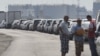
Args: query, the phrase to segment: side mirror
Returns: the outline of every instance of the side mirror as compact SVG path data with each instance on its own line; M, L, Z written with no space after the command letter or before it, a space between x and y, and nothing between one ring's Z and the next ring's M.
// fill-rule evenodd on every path
M71 26L68 26L68 28L71 28Z

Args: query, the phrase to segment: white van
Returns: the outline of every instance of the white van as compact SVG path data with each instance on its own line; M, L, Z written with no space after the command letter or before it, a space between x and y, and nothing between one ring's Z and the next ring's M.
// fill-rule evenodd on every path
M96 26L97 28L96 31L97 36L98 34L97 38L96 43L98 55L100 56L100 11L98 11L98 13L96 21Z

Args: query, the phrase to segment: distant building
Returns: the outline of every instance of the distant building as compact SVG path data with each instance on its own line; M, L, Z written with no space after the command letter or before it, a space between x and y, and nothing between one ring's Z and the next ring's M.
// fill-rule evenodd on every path
M67 6L67 10L68 14L69 17L75 19L73 18L77 18L77 6L73 5L69 5L71 6Z
M63 18L64 15L68 15L69 17L73 19L77 18L77 13L79 12L80 15L78 16L81 18L85 18L87 13L89 12L83 7L80 7L78 12L77 10L77 6L75 5L9 5L8 7L8 11L21 11L22 17L23 18L28 19L39 18L52 19L56 19Z
M100 2L100 0L96 0L96 2Z
M33 19L35 15L34 14L33 6L31 5L9 5L8 7L8 11L21 11L21 17L27 19Z
M85 7L83 7L79 9L79 18L86 18L86 16L88 13L88 12ZM90 15L92 15L91 13Z
M100 9L100 2L97 2L100 0L97 0L97 1L93 3L93 17L96 18L97 16L97 14Z
M51 19L57 19L61 18L65 15L67 15L67 13L66 8L67 10L66 5L36 5L38 6L33 6L35 11L35 15L38 15L36 16L41 18L42 16L42 18Z

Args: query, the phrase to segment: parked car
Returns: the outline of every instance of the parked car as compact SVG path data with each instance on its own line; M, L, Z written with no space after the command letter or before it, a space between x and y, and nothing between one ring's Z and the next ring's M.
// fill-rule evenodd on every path
M5 22L7 21L3 20L2 21L0 24L0 28L5 28L7 23Z
M44 25L43 26L43 30L44 32L48 32L48 28L50 25L52 21L51 19L46 19L46 21Z
M29 25L29 30L37 30L37 27L39 23L41 20L37 20L35 19L31 21Z
M37 31L40 31L40 27L42 24L42 19L37 26Z
M70 41L71 40L73 40L72 28L72 27L76 25L76 22L72 21L69 21L70 23L68 28L70 36L69 34Z
M27 30L33 30L33 26L34 20L30 21L29 25L29 29Z
M20 29L24 30L25 26L23 25L28 21L22 21L20 25Z
M53 33L53 28L56 23L56 20L52 20L52 21L48 27L48 33L52 33L51 34Z
M25 20L27 21L23 21L22 24L20 24L22 30L28 30L29 29L29 25L31 21L32 20Z
M98 56L100 56L100 11L98 11L98 13L96 21L96 38L97 36L96 44Z
M88 21L84 22L82 22L82 25L83 29L88 29L89 27L90 22ZM88 39L88 32L86 31L84 35L84 40L87 41Z
M96 46L97 48L96 47L98 55L100 56L100 35L99 35L96 41Z
M37 30L43 32L43 27L46 22L46 20L42 19L44 20L41 20L37 26Z
M56 22L53 27L53 33L55 34L59 34L59 25L61 24L62 20L56 20Z
M25 28L23 26L23 25L26 20L20 20L19 25L19 29Z
M72 27L74 27L77 23L77 21L75 20L69 23L71 24L71 25L69 29L71 35L70 36L71 41L73 38L72 32L71 31ZM82 21L82 26L84 30L89 28L89 21ZM88 32L85 32L84 36L84 40L88 40Z
M20 20L14 20L14 22L12 24L11 28L13 29L17 29L18 27L18 23L19 25Z
M96 44L98 55L100 56L100 25L98 25L98 27L96 31L96 38L97 36Z

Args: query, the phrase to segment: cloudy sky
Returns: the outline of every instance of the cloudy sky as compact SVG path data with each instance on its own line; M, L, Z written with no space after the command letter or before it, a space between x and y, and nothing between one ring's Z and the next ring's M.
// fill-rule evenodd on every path
M71 5L72 4L76 4L77 6L77 1L79 0L0 0L0 10L6 11L7 10L8 4L13 4L11 5L16 4L31 4L35 5L40 4L52 4L50 5L57 4L67 4ZM83 6L87 8L88 10L92 10L93 6L93 0L80 0L80 6L82 6L83 8Z

